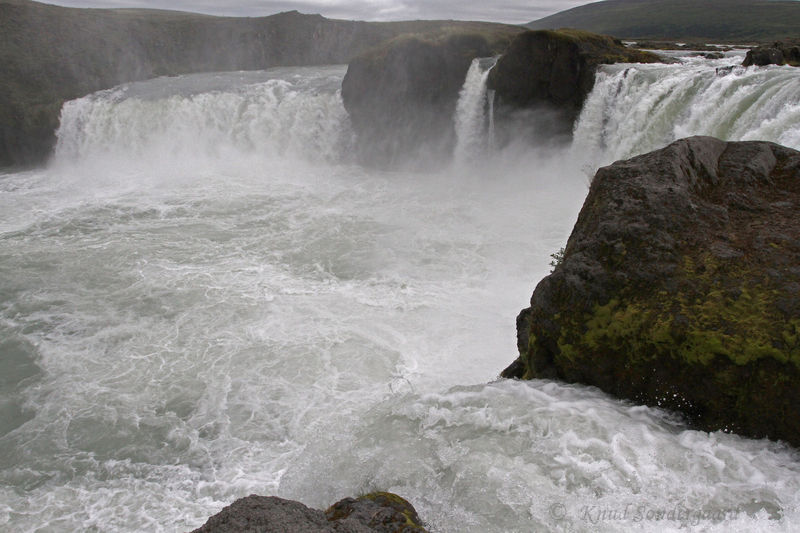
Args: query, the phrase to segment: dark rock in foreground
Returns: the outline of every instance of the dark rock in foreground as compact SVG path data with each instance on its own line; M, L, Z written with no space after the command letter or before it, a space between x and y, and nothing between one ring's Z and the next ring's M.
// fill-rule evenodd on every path
M703 136L678 141L660 150L599 169L559 264L535 289L529 307L517 319L520 358L503 373L504 377L553 378L596 386L621 398L680 411L698 428L783 440L800 447L800 217L800 152L767 142L725 142Z
M355 499L347 498L336 503L325 512L309 508L299 502L279 498L253 495L237 500L212 517L193 533L372 533L426 532L412 504L392 493L376 492Z
M557 120L550 119L550 134L569 134L586 98L593 88L598 65L622 62L661 62L659 56L649 52L627 48L619 41L607 36L577 30L563 29L556 31L542 30L525 32L518 35L498 61L488 77L489 88L496 91L498 121L502 121L504 112L523 108L534 109L540 115L546 113L556 116Z
M750 66L782 65L800 66L800 39L794 41L776 42L772 45L753 48L748 51L742 65L746 67Z

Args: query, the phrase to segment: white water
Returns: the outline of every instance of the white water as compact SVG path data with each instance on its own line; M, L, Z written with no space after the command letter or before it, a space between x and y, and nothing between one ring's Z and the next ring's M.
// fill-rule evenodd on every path
M454 119L457 141L453 156L454 162L457 166L465 166L475 161L483 158L490 147L491 131L490 120L491 114L487 115L487 108L491 107L487 99L487 82L489 74L496 62L497 58L476 58L472 62L466 76L465 82L461 90ZM493 110L488 109L490 114Z
M592 168L659 148L674 140L694 135L709 135L725 140L767 140L800 150L800 70L790 67L740 68L741 55L733 54L723 59L714 61L697 58L684 58L680 64L614 65L604 67L575 127L575 152Z
M434 532L577 531L793 531L800 518L800 456L779 444L687 430L663 412L613 400L593 389L541 381L492 381L515 356L514 318L548 268L549 254L564 244L586 191L585 178L568 151L487 154L479 169L432 175L366 170L348 162L349 129L336 90L342 67L162 79L82 99L66 105L56 161L47 169L0 176L0 527L9 531L187 531L236 498L254 493L291 497L317 507L369 490L391 490L411 499Z
M349 153L353 140L350 131L342 126L348 119L336 91L341 84L340 68L326 67L312 78L299 74L297 69L276 69L266 72L239 72L164 78L101 92L64 104L56 156L61 161L111 157L138 162L143 158L155 159L157 165L164 161L234 157L242 153L253 153L269 157L296 157L311 161L338 162Z

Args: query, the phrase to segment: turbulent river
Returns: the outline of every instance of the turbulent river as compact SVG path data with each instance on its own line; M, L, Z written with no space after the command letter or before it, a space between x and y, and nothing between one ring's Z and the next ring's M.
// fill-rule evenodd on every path
M546 381L496 380L499 371L516 357L514 318L570 233L596 165L659 147L678 137L705 133L732 140L762 138L800 148L800 68L737 68L741 55L718 60L684 58L679 65L612 65L602 72L575 130L574 146L545 151L519 146L493 150L484 74L491 62L476 63L468 77L455 119L460 141L452 164L439 173L365 170L350 158L355 142L338 92L345 67L279 69L263 72L194 75L135 83L68 102L63 109L57 152L47 168L0 175L0 529L7 531L188 531L235 499L253 493L291 498L321 509L343 497L375 490L391 490L412 501L433 532L636 531L794 531L800 522L800 454L780 444L689 430L671 414L615 400L591 388Z

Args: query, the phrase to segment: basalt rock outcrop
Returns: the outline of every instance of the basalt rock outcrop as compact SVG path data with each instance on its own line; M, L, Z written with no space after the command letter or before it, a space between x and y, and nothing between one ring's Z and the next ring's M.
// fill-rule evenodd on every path
M792 40L790 41L775 42L771 45L755 47L748 51L742 65L746 67L750 66L783 65L800 66L800 40Z
M264 533L280 532L289 533L426 533L415 510L409 502L392 493L378 492L355 498L347 498L336 503L324 512L309 508L300 502L278 498L253 495L238 500L215 515L192 533L239 533L243 532Z
M73 9L23 0L0 0L0 166L39 164L44 161L54 146L62 102L123 83L163 76L199 72L264 69L269 67L332 64L344 64L360 53L398 35L415 33L424 34L476 27L475 23L451 21L364 22L327 19L319 15L306 15L293 11L270 16L249 18L217 17L172 11L129 9ZM487 23L477 25L485 32L506 26Z
M455 143L453 117L460 91L473 58L496 55L506 47L514 35L520 32L521 28L510 26L491 27L472 22L475 26L437 34L401 36L354 58L349 64L342 86L342 97L358 139L359 160L364 163L376 166L397 166L409 164L418 167L436 167L450 154Z
M659 56L642 50L626 48L621 42L611 37L572 29L563 29L557 31L543 30L527 31L518 35L499 59L489 76L488 87L495 91L497 122L501 124L513 121L513 115L520 109L533 110L524 120L535 120L547 117L546 121L539 125L539 134L548 136L569 134L586 98L593 88L598 65L622 62L636 62L649 63L662 61ZM507 136L513 136L516 132L512 131Z
M599 169L559 263L536 287L529 307L517 317L519 359L504 371L503 377L550 378L593 385L619 397L683 412L693 425L704 430L726 430L753 437L779 439L800 447L800 218L800 152L767 142L724 142L707 136L680 140L662 149Z

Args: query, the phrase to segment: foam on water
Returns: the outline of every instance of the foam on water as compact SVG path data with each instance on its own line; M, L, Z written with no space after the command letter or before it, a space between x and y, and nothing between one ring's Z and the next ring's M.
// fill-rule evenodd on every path
M790 67L740 67L742 55L733 54L715 61L696 58L683 58L680 64L626 65L605 66L599 74L593 91L588 98L575 128L575 156L583 159L590 171L598 166L659 148L677 139L694 135L709 135L725 140L765 140L800 149L800 70Z
M252 493L280 495L323 507L342 497L374 489L393 490L411 499L437 532L694 530L715 531L790 531L798 519L798 455L784 446L727 435L689 431L665 413L613 400L593 389L542 382L491 381L515 355L514 317L548 267L549 255L564 244L586 191L585 179L566 153L489 154L479 169L432 175L368 170L319 156L316 146L334 146L350 133L344 118L299 150L283 150L281 138L255 145L231 133L251 127L252 115L239 112L232 123L198 122L205 109L240 109L283 86L283 97L259 108L257 123L285 120L283 100L308 111L302 120L325 124L344 113L328 68L254 74L239 86L224 75L165 80L90 97L66 107L57 162L49 169L0 176L0 529L19 531L187 531L235 499ZM136 113L171 116L154 129L134 120ZM653 514L679 508L693 514ZM610 514L628 508L627 518ZM206 155L208 146L227 147Z

